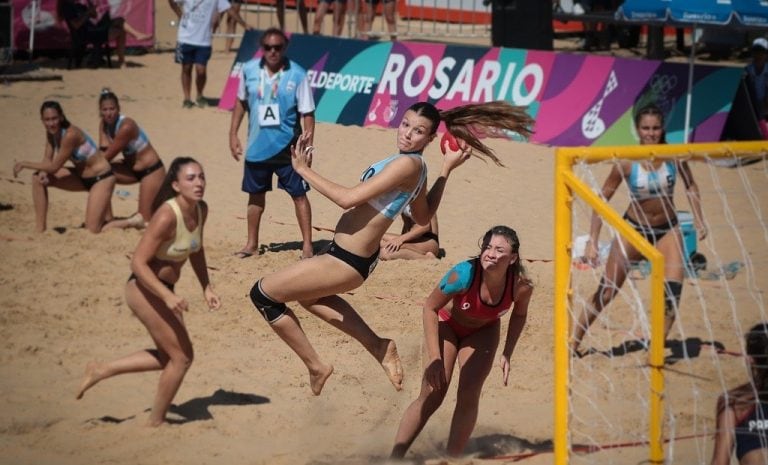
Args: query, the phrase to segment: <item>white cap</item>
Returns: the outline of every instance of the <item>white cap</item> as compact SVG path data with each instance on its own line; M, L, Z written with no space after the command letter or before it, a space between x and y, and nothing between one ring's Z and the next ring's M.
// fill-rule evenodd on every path
M765 38L760 37L755 39L752 44L752 50L759 50L768 51L768 40Z

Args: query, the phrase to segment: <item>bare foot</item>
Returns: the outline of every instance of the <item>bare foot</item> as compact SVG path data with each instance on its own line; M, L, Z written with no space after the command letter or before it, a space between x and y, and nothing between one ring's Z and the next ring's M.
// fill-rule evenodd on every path
M143 229L147 226L142 214L137 212L129 218L127 220L127 227L139 229Z
M235 256L242 259L244 258L248 258L253 256L257 256L258 258L259 252L258 248L252 248L247 245L241 249L233 254Z
M244 249L242 250L234 253L233 255L238 258L242 259L247 258L254 256L258 256L258 251L254 250Z
M138 212L127 218L121 219L114 219L109 221L103 226L102 231L105 231L111 229L129 229L127 228L143 229L147 226L142 215Z
M159 419L161 420L153 419L151 415L150 415L145 426L145 427L154 428L160 427L165 425L166 423L165 418Z
M383 356L379 360L385 372L397 391L402 390L403 374L403 370L394 340L384 339L385 349Z
M330 377L334 370L333 365L327 365L324 370L316 372L310 372L310 384L312 392L316 396L320 395L326 381Z
M89 362L86 367L85 374L82 381L76 396L76 399L81 399L86 391L102 379L103 379L103 372L99 368L101 364L97 362Z

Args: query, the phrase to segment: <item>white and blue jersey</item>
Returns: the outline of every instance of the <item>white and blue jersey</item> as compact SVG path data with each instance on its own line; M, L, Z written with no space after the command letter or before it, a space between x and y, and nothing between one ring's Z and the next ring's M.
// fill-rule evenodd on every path
M629 177L627 180L632 200L637 201L662 197L672 197L676 180L676 166L674 161L664 161L656 170L647 171L641 163L632 163Z
M138 136L127 143L123 150L124 155L132 156L137 154L149 145L149 141L148 137L141 127L137 125L138 131ZM124 116L120 115L115 125L114 134L118 133L121 126L124 121ZM114 137L114 136L108 132L108 136L111 143Z
M237 96L239 100L247 103L249 110L249 128L245 159L249 162L263 162L272 158L286 148L300 131L299 116L315 111L315 104L305 70L293 61L285 60L284 68L270 77L261 59L252 59L243 65Z
M386 217L392 220L396 219L410 203L414 200L426 183L427 175L427 168L422 156L414 153L402 154L403 153L394 155L370 165L361 175L360 181L364 182L382 171L389 163L398 158L404 156L418 157L422 166L418 182L415 188L411 192L405 191L393 190L385 193L368 201L367 203Z
M73 163L81 163L86 161L99 152L98 146L88 134L81 130L85 140L80 146L74 148L69 157ZM61 139L63 139L69 128L61 128ZM60 147L56 146L55 148L57 151Z

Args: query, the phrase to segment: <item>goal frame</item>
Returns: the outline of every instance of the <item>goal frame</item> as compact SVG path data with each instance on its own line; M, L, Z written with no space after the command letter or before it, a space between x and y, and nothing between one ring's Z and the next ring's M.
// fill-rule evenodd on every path
M589 147L560 147L555 150L554 189L554 348L554 427L553 436L555 465L567 465L570 457L570 446L568 442L570 370L569 342L571 327L569 305L573 292L570 281L572 240L572 204L576 195L595 211L650 262L650 346L648 356L650 400L649 405L649 463L662 464L665 458L662 433L664 385L664 259L662 254L633 228L604 200L574 174L573 167L577 162L594 163L617 159L633 160L674 159L697 160L739 157L765 156L768 151L768 141L733 142Z

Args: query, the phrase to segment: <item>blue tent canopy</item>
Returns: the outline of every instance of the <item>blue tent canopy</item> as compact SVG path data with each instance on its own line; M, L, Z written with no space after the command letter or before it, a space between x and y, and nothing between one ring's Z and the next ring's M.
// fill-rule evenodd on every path
M617 17L630 21L664 21L668 19L669 5L671 0L626 0L619 8L617 12Z
M641 22L670 23L712 25L739 25L755 27L768 27L768 0L625 0L616 13L617 18L628 21Z
M737 16L741 23L748 26L763 27L768 27L768 0L732 0L732 4Z
M730 0L671 0L669 10L669 16L671 20L684 23L711 24L729 24L736 15Z
M674 25L731 27L762 28L768 29L768 0L625 0L616 13L617 19L633 22L640 22L659 25L664 24ZM693 85L693 70L695 58L695 41L691 49L685 121L685 133L686 141L689 133L692 98L691 92Z

